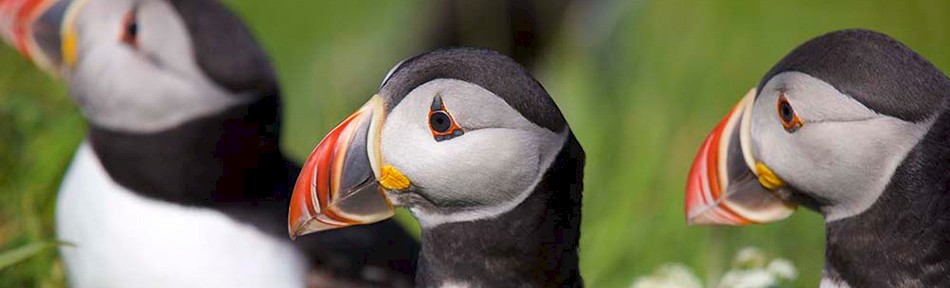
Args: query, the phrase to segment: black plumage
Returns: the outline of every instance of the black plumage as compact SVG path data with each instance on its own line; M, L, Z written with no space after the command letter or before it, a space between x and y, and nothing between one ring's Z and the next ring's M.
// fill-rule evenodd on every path
M268 92L266 88L276 87L276 79L266 52L261 49L250 32L240 19L219 3L213 1L169 0L185 23L188 34L194 46L195 60L208 77L221 86L233 92Z

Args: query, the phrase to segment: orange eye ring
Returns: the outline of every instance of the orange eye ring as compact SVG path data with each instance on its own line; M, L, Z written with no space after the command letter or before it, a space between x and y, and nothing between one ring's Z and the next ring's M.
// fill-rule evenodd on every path
M777 112L779 119L783 126L786 131L790 133L797 131L804 123L794 110L789 102L783 92L780 96L777 103Z
M464 131L457 124L452 116L445 107L445 106L440 95L437 95L433 101L432 105L428 114L429 126L431 132L435 140L439 142L457 137L463 135Z

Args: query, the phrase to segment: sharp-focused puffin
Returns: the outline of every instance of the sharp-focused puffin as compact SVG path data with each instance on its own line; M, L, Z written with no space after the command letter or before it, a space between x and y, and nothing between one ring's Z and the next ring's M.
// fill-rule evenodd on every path
M799 205L819 211L826 220L826 264L821 287L950 287L950 135L950 114L947 109L950 92L950 80L931 63L901 43L883 34L864 30L843 30L815 38L796 48L765 75L756 89L750 91L705 141L691 169L687 186L686 211L690 223L736 225L777 221L786 217Z
M427 287L582 287L577 258L583 176L584 152L556 105L544 89L524 68L508 57L489 50L470 48L456 48L432 51L404 61L393 68L371 100L327 135L314 150L298 178L290 208L288 228L292 237L322 230L377 221L392 216L392 204L408 207L422 227L422 242L417 285Z
M0 3L0 22L4 38L40 66L67 79L69 91L89 121L88 138L79 148L62 184L56 210L56 228L59 239L73 244L61 249L69 283L74 287L303 287L308 284L337 287L343 283L410 286L418 244L393 221L292 241L285 239L284 219L299 166L285 159L279 148L280 107L278 84L267 56L237 17L214 0L8 0Z

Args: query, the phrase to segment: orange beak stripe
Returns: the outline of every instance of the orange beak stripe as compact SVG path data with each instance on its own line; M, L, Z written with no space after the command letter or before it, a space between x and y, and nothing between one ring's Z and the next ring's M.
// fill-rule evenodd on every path
M685 207L687 216L691 214L693 207L699 207L701 203L715 203L722 199L723 195L719 169L720 153L720 145L723 132L731 117L736 117L741 110L740 104L732 108L732 109L727 117L720 121L711 133L705 140L693 164L689 173L689 179L687 183L687 191L699 191L696 193L687 193L687 204ZM742 216L734 211L726 205L721 205L715 210L715 214L709 216L721 218L731 223L740 224L750 224L754 222ZM704 174L698 172L703 170L707 172Z
M362 115L362 110L351 115L329 133L314 149L306 162L311 163L316 163L316 165L305 165L295 185L295 190L308 191L312 193L294 193L293 198L303 198L293 201L297 203L306 203L306 209L311 215L324 214L334 220L321 217L315 219L326 224L338 226L356 223L334 213L331 208L324 211L321 207L327 207L332 199L331 184L331 175L331 166L334 159L340 159L344 157L337 157L340 152L335 149L343 133L353 120ZM302 215L293 212L301 210L292 209L288 219L291 223L294 219L299 219ZM333 177L334 187L338 187L338 177ZM318 202L314 203L312 195L316 194ZM336 161L338 165L333 166L342 166L342 161Z
M288 228L290 235L294 237L314 232L353 225L373 223L391 217L394 213L392 204L386 196L377 179L379 153L377 141L384 113L384 104L379 97L374 97L367 104L344 120L326 135L313 150L302 168L295 185L288 213Z
M10 26L8 27L10 35L5 35L9 42L28 60L32 60L30 43L32 29L31 25L35 20L53 1L47 0L7 0L0 3L0 17L12 20L3 24Z

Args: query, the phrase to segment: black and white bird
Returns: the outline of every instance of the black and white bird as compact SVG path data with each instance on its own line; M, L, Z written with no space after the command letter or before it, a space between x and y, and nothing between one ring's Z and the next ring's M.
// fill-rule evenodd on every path
M818 211L826 220L826 262L821 287L950 287L950 122L950 114L947 109L950 98L950 80L931 63L901 43L883 34L864 30L843 30L817 37L796 48L767 73L755 90L750 91L705 141L690 172L686 198L687 218L691 223L736 225L777 221L789 216L798 205Z
M378 94L323 139L305 164L294 191L288 226L292 237L318 231L385 219L392 214L392 205L407 206L422 226L422 249L416 283L425 287L574 287L583 286L578 267L577 247L580 230L584 152L553 100L528 71L511 59L494 51L472 48L457 48L432 51L404 61L392 69L383 82Z
M8 0L0 3L0 21L5 38L40 66L66 79L69 90L89 122L88 137L77 151L61 185L56 211L57 238L73 244L61 249L69 283L74 287L293 287L374 284L392 286L411 283L419 244L392 221L289 242L283 228L295 178L301 168L284 157L279 147L280 103L278 83L267 56L241 21L218 2L210 0Z

